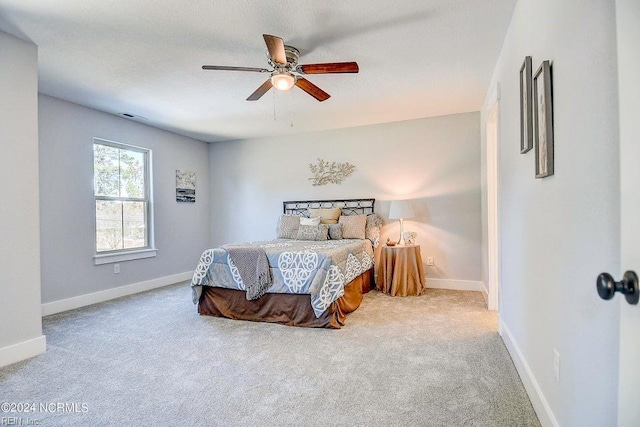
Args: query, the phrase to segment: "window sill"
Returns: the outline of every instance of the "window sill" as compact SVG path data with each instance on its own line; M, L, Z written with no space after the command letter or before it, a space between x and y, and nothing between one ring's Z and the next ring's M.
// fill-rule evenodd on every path
M149 249L137 250L132 251L104 254L97 254L93 256L94 261L94 265L100 265L140 259L151 258L156 256L157 250L158 249L153 248Z

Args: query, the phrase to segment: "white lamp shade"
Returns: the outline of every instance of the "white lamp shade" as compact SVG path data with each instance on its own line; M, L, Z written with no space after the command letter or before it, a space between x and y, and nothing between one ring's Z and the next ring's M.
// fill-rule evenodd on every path
M411 204L409 200L392 200L390 206L389 219L403 219L410 218L414 217L414 212L412 208Z
M285 73L281 73L273 74L271 78L271 82L273 86L277 89L282 90L287 90L291 88L295 84L295 80L294 76L288 73L284 72Z

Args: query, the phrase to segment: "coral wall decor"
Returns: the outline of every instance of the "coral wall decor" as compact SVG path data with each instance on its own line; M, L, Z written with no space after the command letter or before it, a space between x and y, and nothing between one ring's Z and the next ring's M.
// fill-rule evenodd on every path
M352 174L356 169L355 165L345 162L341 163L337 162L329 162L319 158L316 164L310 163L309 168L313 176L309 180L313 182L313 186L322 186L330 183L337 184L341 184L343 180Z

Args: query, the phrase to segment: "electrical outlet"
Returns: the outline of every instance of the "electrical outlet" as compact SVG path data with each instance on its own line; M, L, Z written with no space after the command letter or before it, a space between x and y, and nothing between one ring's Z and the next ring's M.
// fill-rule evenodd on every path
M560 357L559 353L555 348L553 351L553 363L554 373L556 381L560 381Z
M435 264L434 257L428 257L427 260L427 265L430 266L434 266Z
M115 274L119 274L120 272L120 265L121 264L117 263L116 264L115 263L113 267L114 273Z

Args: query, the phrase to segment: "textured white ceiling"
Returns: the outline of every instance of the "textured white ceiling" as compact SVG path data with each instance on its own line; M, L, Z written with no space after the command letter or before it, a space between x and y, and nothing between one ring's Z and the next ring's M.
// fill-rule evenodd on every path
M39 45L39 88L42 93L114 114L125 112L148 118L148 124L206 141L217 141L372 124L479 110L515 5L515 0L330 0L283 0L277 1L251 0L215 1L209 0L0 0L0 30ZM202 64L267 67L263 33L278 35L301 51L300 63L356 61L360 67L360 74L308 75L308 79L333 96L322 104L296 87L284 93L273 89L255 103L244 100L269 76L258 73L201 70Z

